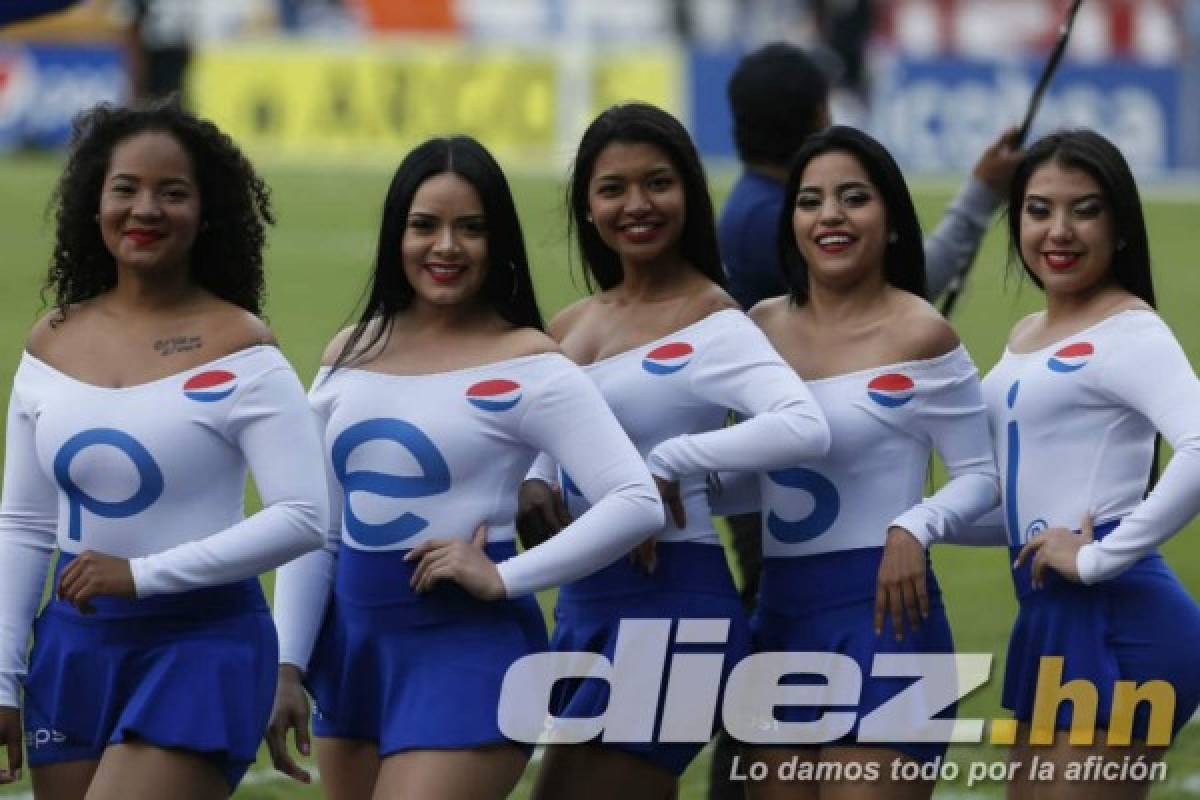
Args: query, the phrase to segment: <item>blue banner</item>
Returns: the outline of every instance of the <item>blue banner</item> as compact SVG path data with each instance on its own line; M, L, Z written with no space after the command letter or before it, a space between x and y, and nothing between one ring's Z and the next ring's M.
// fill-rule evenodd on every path
M871 129L887 144L902 165L918 171L943 172L967 170L1001 129L1020 122L1042 65L1040 58L1007 63L984 62L953 58L926 60L899 58L877 76L871 112ZM1136 173L1148 176L1181 167L1181 72L1176 66L1153 66L1127 61L1108 61L1091 65L1064 63L1054 78L1035 120L1031 138L1059 128L1084 127L1095 129L1116 142Z
M1019 123L1043 63L1039 58L1000 63L954 58L914 58L901 56L883 60L876 69L868 129L887 144L904 168L929 173L965 172L1003 128ZM1189 165L1187 148L1181 143L1184 124L1181 100L1184 76L1179 66L1156 66L1116 60L1087 65L1063 63L1042 103L1033 131L1033 137L1060 127L1091 127L1116 141L1136 172L1150 176ZM688 124L704 157L735 158L725 87L741 53L696 49L690 53L688 97L691 113Z
M703 49L693 49L689 52L687 99L690 117L686 122L700 152L706 158L736 158L732 132L733 128L732 117L728 104L726 87L741 55L741 51L726 49L713 50Z
M58 45L13 43L0 43L0 152L23 147L50 148L60 147L68 141L72 118L81 111L101 102L123 103L128 93L127 76L120 49L114 44Z

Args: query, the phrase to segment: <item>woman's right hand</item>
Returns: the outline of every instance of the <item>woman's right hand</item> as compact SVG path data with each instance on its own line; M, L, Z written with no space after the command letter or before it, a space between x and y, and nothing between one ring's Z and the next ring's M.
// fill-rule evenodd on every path
M304 757L310 755L309 719L310 709L308 698L302 683L301 672L296 666L289 664L280 665L274 703L266 736L266 742L275 769L305 784L311 783L311 774L295 762L288 749L287 742L288 731L293 729L296 748Z
M0 784L13 783L20 780L23 763L23 729L21 712L19 708L7 707L0 707L0 747L7 748L7 770L0 770Z
M520 487L518 497L518 506L515 522L518 534L524 549L529 549L547 540L571 523L572 519L564 502L561 488L550 485L539 479L531 479L523 482Z

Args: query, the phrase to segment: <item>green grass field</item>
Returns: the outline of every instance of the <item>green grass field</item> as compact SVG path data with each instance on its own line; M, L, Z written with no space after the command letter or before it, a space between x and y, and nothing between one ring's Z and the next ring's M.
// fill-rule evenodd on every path
M285 352L306 381L314 374L324 343L347 318L361 291L372 254L381 203L390 175L386 167L312 168L268 166L263 171L273 189L279 223L270 240L268 317ZM42 215L59 164L51 159L0 160L0 383L7 385L18 360L27 329L43 308L38 294L49 251L52 227ZM998 702L1006 635L1016 610L1003 552L945 548L935 551L935 562L961 651L995 653L991 682L962 704L960 716L987 719L1003 716ZM1200 319L1193 313L1200 296L1200 272L1192 270L1194 232L1200 201L1164 200L1146 202L1161 310L1195 363L1200 363ZM1012 322L1039 304L1037 290L1006 274L1003 230L994 225L953 323L983 371L996 361ZM547 317L581 294L582 281L569 273L560 180L552 176L516 176L512 182L524 222L543 310ZM1155 792L1156 797L1186 797L1200 794L1200 725L1187 730L1169 756L1170 784ZM1193 524L1166 547L1166 555L1194 595L1200 594L1200 526ZM319 792L272 778L266 760L262 760L235 797L247 799L319 797ZM927 226L935 225L952 187L917 187L918 207ZM705 757L685 777L682 799L703 798ZM961 761L1002 759L1001 750L957 747L951 754ZM713 176L717 195L722 198L733 175L724 173ZM938 789L948 797L967 792L961 781ZM527 798L532 766L514 797ZM993 784L988 791L999 796L1001 788ZM9 791L27 792L25 784Z

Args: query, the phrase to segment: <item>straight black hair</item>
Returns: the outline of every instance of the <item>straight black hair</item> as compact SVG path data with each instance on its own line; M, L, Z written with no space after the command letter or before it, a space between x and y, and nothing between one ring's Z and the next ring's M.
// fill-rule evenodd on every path
M400 246L415 193L427 179L448 172L459 176L476 188L483 206L487 246L487 274L480 292L485 303L510 324L544 330L544 323L536 301L522 231L510 187L498 163L484 146L470 136L431 138L410 152L397 168L386 195L374 264L360 317L333 365L335 369L362 356L390 334L393 315L410 307L416 293L404 273ZM374 321L378 321L365 344L363 338Z
M846 152L861 164L883 201L888 231L883 267L885 280L892 285L921 297L926 298L925 259L921 229L910 193L898 165L883 145L862 131L847 126L834 126L809 138L798 152L791 165L785 189L785 200L778 224L778 248L785 281L793 302L798 305L805 304L809 294L808 266L799 249L792 223L796 200L805 168L817 156L830 152Z
M1052 132L1031 145L1015 170L1010 187L1007 210L1009 237L1009 263L1019 260L1031 281L1040 289L1045 287L1025 262L1020 250L1020 226L1022 210L1029 181L1038 168L1052 161L1062 166L1083 171L1099 184L1112 219L1113 233L1111 272L1116 284L1156 309L1147 231L1137 185L1127 162L1117 147L1101 134L1085 128ZM1161 450L1161 435L1156 433L1151 468L1146 490L1147 495L1156 483L1159 473L1158 463Z
M588 219L588 190L597 158L606 146L615 142L630 144L651 144L664 151L681 177L685 196L685 218L679 244L681 255L713 282L723 287L728 283L720 258L712 202L700 157L686 129L675 117L660 108L644 103L630 103L611 107L603 112L589 125L582 138L569 176L567 189L568 233L574 234L584 265L584 277L589 289L610 289L622 282L623 270L617 253L607 246Z
M1014 171L1008 198L1008 217L1010 261L1019 260L1027 275L1039 289L1043 285L1025 262L1020 252L1020 230L1021 214L1029 181L1038 168L1052 161L1064 167L1084 171L1099 184L1113 222L1112 276L1117 284L1152 307L1156 307L1146 226L1136 182L1126 161L1117 147L1099 133L1091 130L1079 129L1054 132L1032 144Z

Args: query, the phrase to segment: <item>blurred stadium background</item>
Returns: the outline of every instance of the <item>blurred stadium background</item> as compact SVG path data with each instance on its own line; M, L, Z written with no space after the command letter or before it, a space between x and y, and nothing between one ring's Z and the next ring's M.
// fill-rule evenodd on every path
M84 0L65 12L0 29L0 382L8 384L29 325L45 307L39 297L53 226L43 215L74 113L96 102L122 102L150 90L149 63L167 86L180 74L188 104L232 134L259 164L274 192L279 219L269 250L269 320L303 378L313 376L324 343L349 314L363 285L389 174L406 150L429 135L468 131L487 143L509 170L526 229L543 309L548 316L582 293L582 283L571 266L562 200L564 170L584 125L601 107L634 97L669 108L686 122L706 159L718 203L737 172L723 85L740 52L780 37L816 49L843 78L835 102L836 119L862 126L884 139L907 170L925 224L934 225L961 175L1002 128L1018 120L1068 0L156 0ZM1200 355L1200 276L1193 268L1200 185L1200 0L1086 0L1067 58L1042 110L1034 133L1070 124L1095 127L1116 140L1134 166L1144 191L1162 310L1196 363ZM964 704L961 716L988 719L1004 715L998 703L1006 634L1015 609L1003 553L944 549L934 555L961 650L994 653L993 680ZM995 362L1012 321L1037 305L1036 292L1007 271L1004 233L995 225L953 321L982 369ZM1154 797L1200 796L1200 727L1191 726L1168 758L1171 780ZM1194 595L1200 595L1200 525L1193 525L1165 549ZM278 779L262 760L236 798L310 798L319 792ZM1001 795L997 784L968 791L961 780L938 787L938 797ZM1004 751L984 746L951 750L958 762L1001 759ZM705 760L687 774L681 798L702 798ZM0 797L28 797L28 783L0 792ZM529 776L514 797L527 797Z

